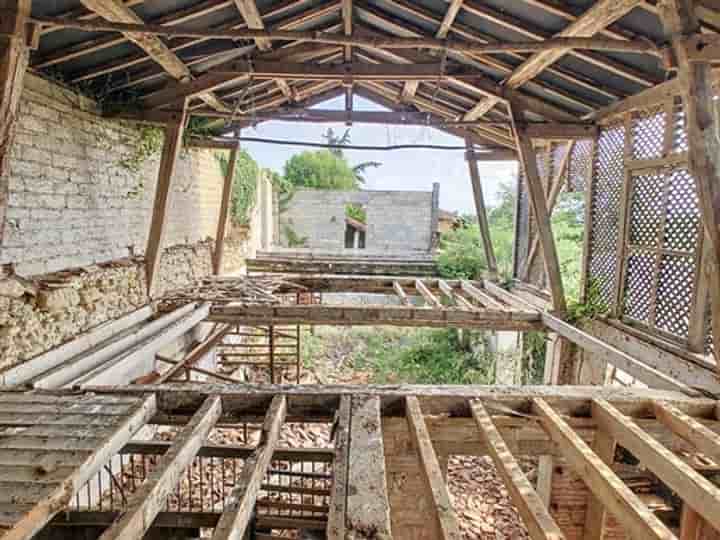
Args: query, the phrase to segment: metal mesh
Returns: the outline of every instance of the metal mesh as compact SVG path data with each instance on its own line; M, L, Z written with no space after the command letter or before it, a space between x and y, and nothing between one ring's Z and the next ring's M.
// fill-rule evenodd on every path
M634 159L653 159L663 157L666 125L666 113L664 105L661 105L648 110L638 112L634 117L632 123L632 134L633 138L632 151L632 155Z
M684 251L692 253L697 249L701 227L701 215L699 205L699 200L695 185L694 179L686 169L678 169L671 174L665 225L663 244L668 249Z
M588 180L592 163L592 140L582 140L576 142L573 147L571 157L568 168L568 174L567 191L585 192L587 181Z
M595 174L593 192L590 209L592 226L588 267L590 279L596 282L603 301L610 307L614 302L614 292L616 281L616 267L618 250L619 218L619 209L624 176L624 159L625 129L622 123L602 129L599 136L595 164Z

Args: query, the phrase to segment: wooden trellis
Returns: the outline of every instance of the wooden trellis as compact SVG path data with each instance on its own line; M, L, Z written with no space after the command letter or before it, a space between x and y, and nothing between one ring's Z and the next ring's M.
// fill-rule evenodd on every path
M701 268L703 237L696 182L689 171L685 119L681 99L672 97L663 101L610 118L600 132L595 149L592 182L587 197L588 211L585 286L597 286L603 300L615 316L652 334L683 342L691 351L702 352L704 341L706 295Z

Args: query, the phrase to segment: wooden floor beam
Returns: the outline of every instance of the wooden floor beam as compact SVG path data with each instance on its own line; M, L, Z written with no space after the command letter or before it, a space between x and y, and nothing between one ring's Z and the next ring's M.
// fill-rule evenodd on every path
M656 417L669 429L678 436L689 442L700 452L711 458L718 463L720 463L720 436L695 419L687 415L672 405L667 403L659 402L654 402L653 407Z
M686 503L716 529L720 530L720 489L694 470L688 464L643 430L632 420L623 414L605 400L597 399L592 402L592 414L601 429L606 430L618 443L629 451L647 468L651 471Z
M359 394L352 397L348 479L348 485L352 488L348 491L347 508L346 537L358 540L392 539L390 516L390 509L387 486L380 400L375 396Z
M545 400L537 398L532 401L532 410L540 419L542 425L570 465L593 493L613 515L629 535L635 538L659 540L675 540L675 536L602 460L592 450Z
M349 453L351 418L351 396L345 396L340 399L340 404L337 410L334 426L334 435L333 481L331 492L328 519L327 534L328 540L345 540L347 512L348 480Z
M417 397L410 396L406 397L406 416L412 443L417 452L421 467L421 473L427 488L431 495L434 504L435 518L439 538L443 540L461 540L461 535L456 514L453 507L448 489L424 419L422 411Z
M217 396L206 398L204 405L193 416L191 420L178 434L169 448L141 486L130 497L126 507L120 518L103 533L99 540L141 540L152 525L155 518L165 506L168 495L172 492L185 470L192 462L222 413L221 399Z
M278 395L273 398L265 417L259 442L253 454L246 460L240 477L230 497L230 502L226 505L212 536L212 540L243 540L254 509L257 497L280 436L280 432L285 419L287 408L287 401L285 396Z
M564 535L548 511L545 505L523 472L485 408L480 401L472 401L470 407L481 437L487 446L496 469L503 481L514 505L517 509L525 524L532 540L564 540Z

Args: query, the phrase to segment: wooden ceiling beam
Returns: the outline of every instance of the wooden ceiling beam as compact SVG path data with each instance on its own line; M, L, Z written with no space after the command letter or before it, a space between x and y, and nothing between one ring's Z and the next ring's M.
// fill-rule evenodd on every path
M76 83L112 73L151 61L147 55L139 54L103 65L99 68L81 74L69 80L70 83ZM278 27L282 29L290 29L301 26L315 19L326 17L339 8L337 2L332 3L308 10L281 22ZM123 83L113 87L113 90L122 90L166 75L165 70L150 69L130 77ZM211 58L221 58L224 63L239 55L252 52L253 46L251 46L232 49L227 52L217 53L208 56L195 58L188 61L186 65L190 67L205 63ZM189 38L174 40L171 49L175 53L200 44L209 41L209 38ZM277 8L271 9L263 13L263 17L276 17L287 11L289 7L300 4L306 0L296 0L288 4L284 4ZM233 29L245 27L244 23L225 23L216 28L221 29ZM228 57L228 53L232 53L234 57ZM272 55L272 51L264 54Z
M423 48L479 55L514 52L521 53L547 53L552 52L561 56L571 49L586 49L610 52L627 52L660 56L660 50L648 41L636 41L616 40L608 38L561 36L539 41L520 42L516 41L488 43L469 43L423 37L413 38L391 37L370 41L358 37L310 31L272 31L252 29L218 30L210 30L162 26L137 22L110 22L94 23L82 21L58 19L38 16L30 18L36 24L50 25L90 32L118 32L134 34L136 38L164 36L173 37L206 38L216 40L263 39L283 41L303 41L333 44L341 46L352 45L363 45L375 48L398 49L412 49ZM81 0L90 4L100 0Z
M157 36L134 32L125 32L125 36L141 48L170 75L177 80L188 81L193 77L189 69ZM119 24L128 24L132 26L144 26L143 22L133 11L118 0L80 0L86 8L95 12L107 21L112 21ZM217 110L229 110L226 106L215 96L211 92L200 96L208 105Z
M42 69L88 55L120 44L129 41L127 37L123 35L102 36L102 37L89 41L84 41L69 47L64 47L47 55L35 59L31 64L34 69ZM153 20L153 24L161 24L170 26L185 23L225 8L232 4L232 0L207 0L201 4L180 10ZM93 17L78 17L82 20L91 20L99 18L96 13L92 12ZM134 0L125 2L126 7L142 3ZM69 14L65 18L73 18Z
M364 5L357 10L369 24L391 34L416 37L423 35L422 30L409 27L406 23L400 23L392 20L391 16L380 12L376 9ZM481 70L486 66L493 71L499 71L510 75L515 68L514 65L490 55L460 54L450 52L448 57ZM544 83L529 83L528 90L535 90L555 96L559 99L589 112L594 110L595 104L580 99L562 90ZM403 0L387 0L391 6L402 10L415 17L432 24L439 24L440 20L433 15L413 4L409 4ZM452 28L452 32L467 41L478 43L490 43L497 40L475 32L457 23ZM570 76L566 73L554 68L550 68L550 73L573 84L582 86L601 94L606 93L596 85L587 84L580 78ZM526 57L518 53L508 53L508 56L514 57L521 61ZM412 54L417 51L403 51L404 54ZM616 99L618 95L610 94L610 99Z
M483 4L480 4L474 0L468 0L464 7L468 12L483 18L528 38L534 40L542 41L553 38L553 34L536 27L531 28L527 22L518 19L506 13L497 11ZM661 82L658 78L640 72L631 66L626 65L606 56L601 56L594 52L586 50L573 50L567 52L580 60L595 65L604 70L632 81L640 85L648 87ZM611 35L612 39L631 41L639 38L633 36L623 36ZM571 25L577 24L583 15L572 17ZM601 31L597 31L597 35L603 35Z
M608 26L639 5L642 0L601 0L588 9L583 15L579 17L557 36L565 37L591 36ZM532 56L515 69L509 77L505 80L504 85L510 88L516 89L533 79L544 70L570 51L570 49L555 49L557 50L540 52ZM465 121L480 118L489 108L479 105L464 116Z
M463 2L463 0L451 0L445 14L435 35L436 39L443 39L447 38L449 31L459 12ZM404 85L401 97L402 102L408 102L415 94L419 86L417 82L409 81Z
M451 86L468 93L485 97L496 97L503 101L512 99L521 105L525 110L550 120L562 122L572 122L576 121L576 116L542 100L526 94L503 87L488 78L478 77L471 82L449 76L448 81ZM431 60L435 57L422 55L409 51L391 51L366 48L374 55L388 61L407 64ZM361 32L375 35L375 31L363 28ZM366 55L362 57L370 61Z

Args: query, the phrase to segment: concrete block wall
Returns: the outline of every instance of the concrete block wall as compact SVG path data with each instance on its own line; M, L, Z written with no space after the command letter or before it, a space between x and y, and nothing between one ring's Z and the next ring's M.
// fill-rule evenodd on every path
M366 252L427 252L431 245L433 218L433 192L395 191L349 191L299 190L294 195L285 211L280 214L280 244L284 247L294 247L289 245L287 230L292 229L297 237L307 239L305 247L316 250L336 251L345 249L345 209L347 204L360 204L366 209L368 230L366 238Z
M27 75L22 95L16 133L9 164L9 175L1 179L0 192L7 192L7 205L0 246L0 264L13 263L20 275L35 275L144 253L155 190L159 160L159 153L146 160L137 173L120 164L122 160L132 154L139 130L128 122L108 120L100 117L93 102L32 75ZM223 181L221 171L212 151L192 149L181 152L171 194L165 242L166 246L194 243L214 236Z

